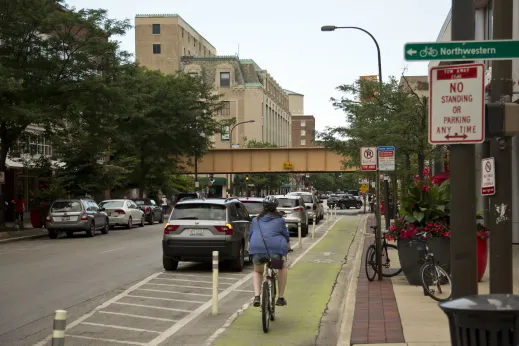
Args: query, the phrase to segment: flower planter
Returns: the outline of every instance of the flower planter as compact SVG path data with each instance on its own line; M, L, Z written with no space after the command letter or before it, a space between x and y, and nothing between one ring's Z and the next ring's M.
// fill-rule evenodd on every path
M488 248L487 239L482 239L478 238L477 241L477 260L478 278L478 282L480 282L481 281L486 270L488 258Z
M419 250L416 248L420 245L416 243L412 246L408 247L410 240L402 239L398 239L398 251L401 268L407 280L410 285L421 285L420 272L421 264ZM436 261L448 272L450 271L450 238L440 237L442 238L433 238L428 240L428 245L431 252L434 253Z
M49 210L49 206L44 207L32 209L30 211L30 217L31 223L34 228L43 228L45 225L45 220Z

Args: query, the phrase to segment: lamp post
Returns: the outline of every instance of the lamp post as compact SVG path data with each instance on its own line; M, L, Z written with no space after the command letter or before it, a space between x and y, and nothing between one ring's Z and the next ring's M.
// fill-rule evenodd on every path
M381 220L380 201L381 197L380 192L380 173L378 164L377 163L376 180L376 193L377 199L375 208L376 212L377 223L376 236L376 245L378 276L378 280L382 280L381 259L381 239L382 235L381 228ZM375 44L377 49L378 65L378 72L379 86L382 90L382 74L381 55L380 48L378 42L372 34L368 31L362 28L353 26L349 26L339 27L331 25L321 26L321 31L329 32L330 31L334 31L337 29L352 29L361 31L369 35ZM389 218L389 210L388 197L386 199L386 203L387 207L385 209L387 210L386 225L388 228ZM388 196L388 184L386 180L386 197Z
M245 121L237 123L231 127L230 131L229 132L229 148L233 149L232 148L232 133L235 128L239 125L249 123L253 123L256 121L254 120L248 120L250 121ZM229 184L229 187L231 187L231 182L233 178L232 172L230 175L230 179L228 180Z

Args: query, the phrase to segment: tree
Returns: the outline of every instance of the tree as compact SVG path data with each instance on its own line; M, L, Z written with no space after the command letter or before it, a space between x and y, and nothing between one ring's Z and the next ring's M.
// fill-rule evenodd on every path
M310 180L312 187L319 191L325 192L328 191L336 192L338 190L353 190L358 189L358 177L356 174L348 173L314 173L310 175Z
M0 118L0 171L5 171L7 154L30 124L40 125L49 133L57 133L75 121L95 123L95 117L103 117L104 111L103 107L111 104L106 94L105 79L110 77L110 72L128 57L127 53L119 51L118 42L109 40L115 35L123 35L130 26L128 21L118 21L108 18L105 10L77 10L65 7L61 0L19 0L1 2L0 8L0 107L2 114ZM0 227L4 226L4 208L0 208ZM0 205L4 205L5 197L2 191L0 195Z

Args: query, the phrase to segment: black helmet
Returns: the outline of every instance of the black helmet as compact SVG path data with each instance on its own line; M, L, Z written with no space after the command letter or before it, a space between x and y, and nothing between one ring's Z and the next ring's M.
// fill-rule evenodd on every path
M275 196L268 196L264 198L263 204L265 211L270 212L274 212L278 206L280 204Z

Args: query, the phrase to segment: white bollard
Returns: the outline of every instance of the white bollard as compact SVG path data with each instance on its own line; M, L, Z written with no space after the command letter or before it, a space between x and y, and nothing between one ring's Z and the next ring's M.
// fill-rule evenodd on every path
M219 252L217 251L213 251L213 260L212 264L213 270L213 279L212 310L212 315L218 315L218 282Z
M314 217L313 222L312 235L312 239L314 239L315 235L316 221L316 217Z
M52 337L52 346L65 346L65 338L66 320L67 312L64 310L55 310L55 314Z
M302 248L301 230L301 224L302 223L298 222L298 247L301 248Z
M330 209L329 207L327 211L326 209L326 215L325 222L326 226L328 226L328 222Z

